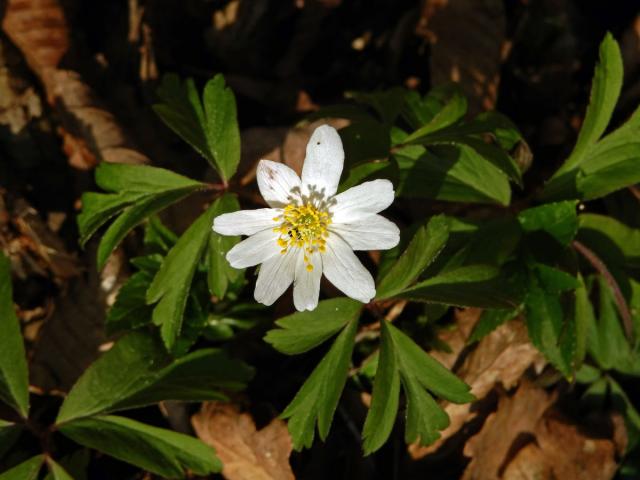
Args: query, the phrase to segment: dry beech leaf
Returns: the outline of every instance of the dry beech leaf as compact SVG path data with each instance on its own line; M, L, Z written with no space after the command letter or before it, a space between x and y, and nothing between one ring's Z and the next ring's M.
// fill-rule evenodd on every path
M2 25L3 30L24 55L30 67L43 83L49 103L56 108L61 120L66 152L70 157L72 165L85 169L92 167L97 161L140 164L149 163L149 159L131 146L131 142L112 114L98 102L96 97L77 72L59 68L61 61L68 53L70 45L68 27L64 11L59 0L7 0Z
M292 446L286 423L279 419L274 419L270 424L258 431L253 420L249 414L240 412L235 405L217 402L204 403L201 411L192 417L192 424L199 438L216 449L217 454L223 463L223 476L229 480L290 480L294 478L289 462Z
M500 397L496 412L489 416L480 432L468 441L463 452L472 459L464 473L463 480L486 480L499 478L513 480L560 479L578 479L603 480L613 478L617 468L615 457L617 448L614 441L601 433L591 436L582 425L576 425L565 418L552 406L555 401L556 393L550 393L524 382L513 396L504 395ZM617 441L627 441L619 435L615 435Z
M462 365L455 373L471 386L471 392L479 400L488 395L496 385L500 385L506 389L510 389L517 384L525 371L534 364L540 369L544 362L541 355L529 341L526 328L522 321L515 320L504 324L482 339L477 346L465 359ZM425 447L421 447L416 444L410 446L409 451L413 459L419 459L436 451L442 446L444 442L461 430L463 426L475 418L477 414L472 404L457 404L447 403L444 408L451 421L449 427L441 432L441 438L432 445ZM445 359L445 363L454 364L450 359Z
M473 0L428 0L423 2L422 13L415 31L431 44L430 68L433 86L453 81L459 83L469 100L469 109L472 114L495 108L500 78L500 70L503 59L506 42L506 17L503 2L499 0L487 0L480 2Z

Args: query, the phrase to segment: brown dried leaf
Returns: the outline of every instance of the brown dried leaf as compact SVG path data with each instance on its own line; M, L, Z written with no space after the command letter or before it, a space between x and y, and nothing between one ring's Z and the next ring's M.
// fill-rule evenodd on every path
M223 463L223 476L229 480L290 480L294 478L289 462L292 446L291 440L285 422L275 418L270 424L258 431L250 415L246 413L240 413L236 406L217 402L203 403L201 411L192 417L192 424L199 438L216 449L218 455Z
M533 365L543 365L543 358L529 341L525 325L520 321L515 320L504 324L482 339L476 348L465 359L462 365L455 373L471 386L471 392L480 400L487 396L498 384L508 390L518 383L524 372ZM475 418L478 414L474 409L474 404L465 404L461 405L448 403L444 407L451 420L449 427L441 432L441 438L433 444L427 447L421 447L412 444L408 449L413 459L419 459L438 450L444 442L461 430L463 426Z
M500 78L500 69L503 59L506 42L506 19L503 2L499 0L487 0L480 3L474 0L426 0L415 32L431 43L431 76L433 86L454 81L460 84L469 100L469 112L476 113L491 109L495 106Z
M23 54L32 70L37 74L44 86L49 103L57 109L60 116L66 149L69 154L73 165L79 164L83 168L87 168L94 160L118 163L149 163L149 159L131 146L131 143L111 113L98 102L92 91L82 80L77 72L59 69L61 59L67 54L70 47L68 27L63 8L58 0L8 0L1 27ZM86 148L90 149L90 154L81 151Z
M596 435L589 434L582 425L577 425L562 416L552 405L555 400L555 394L550 394L529 384L523 384L513 396L501 395L496 412L488 417L481 431L467 442L464 453L472 458L463 475L463 480L486 480L499 478L519 480L552 479L582 479L606 480L613 477L617 468L615 457L617 448L611 430L604 436L601 431Z
M513 396L502 395L499 400L497 410L487 418L481 431L467 442L464 449L464 455L473 458L465 471L465 479L499 478L501 474L501 469L506 458L512 448L517 447L516 442L530 442L538 421L555 400L555 394L548 394L545 390L533 387L527 383L523 383Z

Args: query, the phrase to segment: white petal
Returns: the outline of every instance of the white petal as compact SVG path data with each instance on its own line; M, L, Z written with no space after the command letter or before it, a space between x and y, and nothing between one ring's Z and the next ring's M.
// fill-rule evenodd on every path
M268 160L261 160L258 165L257 170L257 178L258 184L261 194L267 203L272 207L282 207L290 203L292 195L296 197L299 195L301 183L297 174L289 167L281 163Z
M290 249L284 254L280 254L269 259L261 265L254 293L255 300L266 305L272 305L286 290L289 286L293 282L297 258L302 255L298 249Z
M379 179L363 183L347 190L332 198L334 204L331 208L333 223L349 223L357 221L370 215L375 214L385 209L393 203L394 197L394 192L392 183L388 180L383 179Z
M295 307L298 311L313 310L317 307L318 303L320 287L320 282L322 274L322 261L320 253L315 252L309 255L310 264L314 266L312 271L307 270L307 265L304 261L304 255L299 255L297 260L294 283L294 289L293 294Z
M357 222L349 223L332 224L329 229L341 236L349 245L354 250L386 250L394 247L399 243L400 237L400 233L399 229L394 223L379 215L375 214Z
M265 209L245 210L220 215L214 219L213 230L222 235L252 235L260 231L278 226L273 218L282 214L282 209L277 209L263 208Z
M373 278L366 268L360 262L347 243L337 235L330 235L327 240L326 251L323 255L323 272L329 281L336 287L350 297L367 304L375 295L375 286Z
M302 174L302 182L307 189L309 186L314 187L315 191L323 193L325 197L333 196L337 190L344 163L344 152L341 139L337 131L332 127L328 125L322 125L316 129L312 135L306 148L306 157L303 165Z
M244 268L256 265L265 261L279 254L281 249L277 242L279 234L270 229L259 231L236 245L227 253L226 258L233 268Z

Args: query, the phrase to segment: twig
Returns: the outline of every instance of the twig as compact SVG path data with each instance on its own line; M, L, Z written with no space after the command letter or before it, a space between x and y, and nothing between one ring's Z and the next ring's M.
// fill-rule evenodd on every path
M575 250L582 254L589 262L605 279L613 291L616 305L621 316L626 335L629 341L633 341L633 323L631 313L626 301L617 282L604 263L594 252L577 240L575 240L571 243Z

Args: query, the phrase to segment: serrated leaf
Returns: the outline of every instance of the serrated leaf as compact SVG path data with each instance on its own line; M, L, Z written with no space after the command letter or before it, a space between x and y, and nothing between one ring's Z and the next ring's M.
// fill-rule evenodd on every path
M275 322L279 328L270 330L263 339L280 352L290 355L294 355L306 352L321 344L341 330L348 322L356 320L362 308L362 304L358 302L345 297L322 300L313 311L298 312L280 319Z
M531 275L528 291L525 300L526 308L525 313L529 337L534 346L543 353L548 360L563 374L567 377L572 377L572 371L570 360L573 356L573 352L563 352L560 345L564 322L564 313L560 299L557 292L551 293L543 288L535 275Z
M163 103L153 105L154 110L169 127L206 159L218 172L225 183L235 174L240 158L240 137L237 119L235 97L229 88L225 86L224 77L220 73L206 83L201 101L193 80L188 78L183 84L176 75L165 75L157 92Z
M640 376L640 355L636 350L632 349L625 335L611 288L603 277L597 276L597 282L599 299L598 304L598 317L595 324L592 317L586 317L591 324L588 328L587 347L589 353L600 367L605 370L613 369L629 375Z
M109 227L103 236L98 247L97 258L98 269L101 270L104 266L109 256L117 246L131 230L141 223L148 217L176 202L198 189L200 187L189 187L176 190L170 190L162 193L146 196L137 203L126 207L122 213Z
M395 87L387 90L370 92L350 92L346 95L352 98L362 104L368 105L374 109L382 121L388 126L394 123L403 108L405 94L405 90L399 87Z
M574 276L556 268L540 263L534 263L531 267L535 272L540 286L546 293L557 294L569 290L574 290L580 286L579 282Z
M39 455L29 459L7 471L0 474L0 480L36 480L44 462L44 455Z
M422 349L407 335L392 324L386 321L382 324L388 331L390 337L393 341L394 348L397 353L402 376L410 376L416 379L422 387L431 391L440 397L455 403L466 403L476 400L470 392L470 387Z
M281 415L282 418L289 418L288 426L295 449L309 448L314 440L316 423L321 440L326 440L340 397L345 385L357 328L358 320L351 320L336 339L331 348L302 386L292 401Z
M60 465L50 458L47 458L46 461L50 472L51 480L73 480L70 474Z
M152 307L146 304L146 292L153 279L153 275L145 271L140 271L133 274L122 286L119 290L115 302L109 310L105 320L105 326L108 333L111 334L121 331L127 331L135 329L150 323L153 309Z
M376 298L381 299L392 297L400 292L417 280L422 272L435 260L446 244L449 234L449 227L447 218L441 214L430 219L427 225L420 227L404 252L378 284Z
M149 304L159 302L154 309L152 316L153 322L161 327L162 338L170 351L175 344L181 331L184 312L192 281L198 264L207 246L216 210L215 203L187 229L167 255L147 292L146 299Z
M13 294L10 261L0 249L0 330L2 337L0 344L0 400L15 409L23 418L27 418L29 407L28 374L24 344L20 325L13 304Z
M449 417L428 392L432 392L455 403L465 403L475 400L468 386L414 343L412 339L387 321L382 321L382 340L378 368L374 385L372 402L363 431L363 448L367 455L381 447L387 439L393 427L398 406L399 387L401 383L405 393L406 399L407 416L405 430L405 442L410 443L417 441L422 445L428 445L440 437L439 431L447 427L449 423Z
M22 425L11 423L0 419L0 460L2 460L3 456L11 449L18 439L23 429Z
M576 334L576 349L573 361L575 371L581 368L587 352L587 339L590 326L594 324L595 320L594 312L591 304L586 286L582 277L578 275L579 286L575 291L574 316L574 323Z
M615 267L636 269L640 268L640 229L634 229L609 216L594 214L583 214L579 217L579 228L577 239L596 253L609 266L615 265Z
M82 247L87 241L102 225L129 205L142 199L148 195L140 192L131 192L126 191L112 194L89 192L82 194L82 210L77 219L80 236L79 242Z
M623 67L622 58L618 44L611 34L607 33L600 46L599 57L599 62L596 67L591 89L590 99L582 126L575 146L570 156L554 176L558 176L580 164L589 150L601 137L608 125L616 105L622 87L623 73Z
M623 73L622 57L617 43L610 33L607 33L600 47L600 55L599 62L596 67L592 84L590 100L576 144L571 154L546 185L543 194L546 198L577 197L577 179L582 165L593 151L596 144L606 129L613 113L622 87Z
M591 200L603 197L611 193L626 187L640 182L640 144L637 140L638 132L635 132L635 137L629 140L630 143L613 148L606 151L591 154L583 161L576 179L576 186L581 198L585 200Z
M338 193L345 191L365 181L381 178L391 179L392 180L398 176L397 164L390 160L372 160L355 166L349 169L346 178L343 179L339 186Z
M115 416L97 416L74 420L59 427L61 433L78 443L167 478L184 478L187 470L199 475L207 475L221 471L222 466L220 460L216 457L214 449L197 439L183 434L160 428L150 426L127 418Z
M432 303L439 303L456 306L473 306L487 308L514 308L520 302L500 284L499 270L494 267L485 265L469 265L443 272L399 293L395 297L411 300Z
M520 308L514 309L487 309L483 311L478 322L473 329L467 340L467 344L471 344L480 340L503 324L516 317L520 312Z
M123 337L112 348L89 367L76 383L61 406L57 421L58 425L82 417L139 407L167 400L200 401L226 398L219 389L240 390L251 377L251 370L242 363L231 359L218 349L200 349L175 360L167 353L160 341L150 335L136 332Z
M240 236L225 236L212 231L210 234L208 245L208 285L210 293L221 299L225 296L229 284L238 279L242 274L244 270L233 268L226 259L227 252L240 241ZM240 207L237 197L228 193L226 193L215 201L212 208L214 210L213 217L226 213L238 211Z
M530 208L519 213L517 217L523 231L529 233L537 231L545 231L563 245L568 245L574 238L578 229L578 219L576 211L577 201L571 200L547 204L536 207Z
M400 383L400 376L396 353L388 329L383 328L381 332L381 343L372 395L372 401L364 425L362 433L364 454L368 455L382 447L387 440L394 426L399 405Z
M141 165L119 164L102 162L96 169L95 174L96 184L103 190L116 193L123 192L134 192L148 194L161 193L169 190L192 189L204 188L202 183L162 168Z
M417 145L399 148L394 154L399 167L399 176L398 195L411 198L431 198L439 200L508 205L512 196L507 175L467 145L435 145L427 148Z
M417 102L410 100L409 107L412 112L415 119L421 123L420 127L406 138L403 142L405 144L418 143L422 137L451 125L460 120L465 114L467 110L467 103L466 99L457 85L450 85L436 89L428 93L422 101Z

